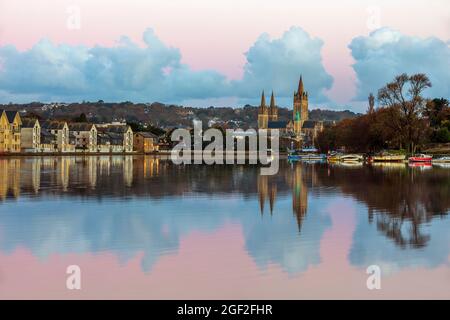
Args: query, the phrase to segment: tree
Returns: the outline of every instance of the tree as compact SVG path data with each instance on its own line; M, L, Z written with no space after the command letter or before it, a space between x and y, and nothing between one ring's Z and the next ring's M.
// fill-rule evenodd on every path
M442 98L436 98L432 100L429 100L426 104L425 110L425 114L428 118L432 127L439 127L444 120L450 119L450 112L449 100Z
M432 85L428 77L424 74L417 74L409 76L405 73L398 76L392 81L378 91L378 99L382 105L386 106L390 109L392 123L397 130L407 148L410 153L415 153L418 144L423 143L424 133L426 129L426 122L421 118L425 108L425 100L422 96L423 91L427 88L431 87Z
M375 98L373 94L371 93L370 92L368 99L369 103L369 107L367 113L369 113L369 114L374 112Z
M447 127L442 127L438 129L435 134L434 139L437 142L445 143L450 142L450 132Z
M81 123L88 122L88 120L85 114L83 113L82 112L79 116L72 119L73 122Z

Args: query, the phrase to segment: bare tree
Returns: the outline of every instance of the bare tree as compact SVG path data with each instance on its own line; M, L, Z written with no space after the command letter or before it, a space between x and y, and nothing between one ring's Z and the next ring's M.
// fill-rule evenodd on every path
M393 82L389 83L378 91L378 99L381 104L389 108L392 116L391 119L393 124L397 129L402 141L405 143L409 152L415 153L417 146L423 138L426 130L426 124L422 116L426 104L426 100L422 96L423 91L427 88L431 87L432 85L428 77L424 74L416 74L409 76L405 73L395 77Z

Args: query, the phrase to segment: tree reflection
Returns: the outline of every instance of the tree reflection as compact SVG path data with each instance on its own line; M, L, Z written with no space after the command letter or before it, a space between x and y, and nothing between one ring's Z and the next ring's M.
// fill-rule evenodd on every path
M428 170L423 170L419 168L409 168L403 164L391 166L374 166L348 169L332 165L327 173L319 170L320 182L322 187L329 187L338 188L341 192L367 204L369 222L374 223L379 231L399 246L403 248L409 247L418 248L424 247L430 239L430 235L423 234L421 226L429 222L435 217L447 215L450 207L450 170L435 168Z
M377 230L401 248L420 248L426 246L432 236L424 232L422 226L427 224L435 217L447 215L450 207L450 169L434 167L428 170L421 168L410 168L402 164L350 167L322 164L313 165L300 163L289 164L281 159L279 174L272 176L261 176L258 166L232 165L217 165L213 166L197 165L174 165L167 158L150 156L93 156L89 157L56 157L6 158L0 159L0 200L22 196L32 197L67 197L94 198L100 201L104 198L123 198L140 197L158 199L196 194L209 197L225 199L238 195L244 199L257 199L261 216L267 212L271 215L279 214L276 209L278 198L292 197L292 211L300 232L308 210L308 193L312 192L314 196L330 193L348 195L367 205L369 223L376 226Z

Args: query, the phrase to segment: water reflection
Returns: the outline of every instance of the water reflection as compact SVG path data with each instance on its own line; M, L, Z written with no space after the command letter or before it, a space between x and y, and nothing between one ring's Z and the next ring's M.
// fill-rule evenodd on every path
M349 195L367 205L367 215L370 224L375 224L378 231L402 248L410 247L417 248L424 247L430 239L431 234L425 234L421 228L425 224L429 223L434 217L442 217L448 214L450 206L450 171L437 168L430 170L422 171L420 167L408 168L403 164L388 164L383 166L370 166L360 170L348 170L338 167L334 168L331 174L319 170L318 174L322 186L338 188L345 195Z
M446 217L450 207L450 170L443 168L424 170L403 165L346 167L337 165L280 163L280 172L274 176L261 176L256 166L175 166L165 158L146 156L91 156L87 157L45 157L0 159L0 249L6 253L12 253L20 247L28 248L36 256L44 259L54 254L112 252L125 262L143 251L141 266L144 271L149 271L161 257L178 251L182 238L195 231L215 231L230 222L241 227L245 243L245 249L262 272L275 264L291 275L302 273L322 261L320 246L326 231L333 228L329 213L340 209L332 206L343 197L351 199L356 210L356 227L348 257L349 263L361 267L378 262L393 269L420 265L430 267L448 263L450 237L448 233L449 221Z

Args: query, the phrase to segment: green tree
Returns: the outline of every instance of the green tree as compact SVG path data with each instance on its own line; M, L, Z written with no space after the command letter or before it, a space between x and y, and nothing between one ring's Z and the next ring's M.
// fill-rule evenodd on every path
M88 122L88 120L85 114L83 113L82 112L79 116L72 119L73 122L81 123Z
M450 142L450 132L448 128L446 127L442 127L438 129L435 134L435 139L433 139L437 142L445 143Z

